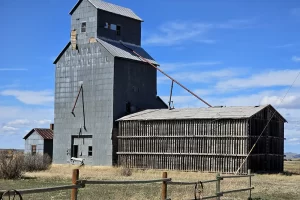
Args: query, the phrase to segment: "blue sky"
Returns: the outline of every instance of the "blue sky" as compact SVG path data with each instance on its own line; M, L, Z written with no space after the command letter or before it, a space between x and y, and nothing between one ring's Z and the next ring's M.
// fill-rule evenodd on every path
M109 2L130 8L144 20L142 34L142 46L161 64L161 68L213 105L221 105L225 106L271 104L290 122L285 125L285 151L300 152L300 76L296 81L284 100L281 99L300 71L300 1L289 0L281 1L256 0L235 1L210 0L205 1L191 0L187 1L171 0L159 1L109 0ZM1 40L0 87L0 148L24 148L23 136L33 127L48 127L53 120L54 82L54 69L53 61L69 40L70 30L70 19L69 12L78 0L13 0L1 0L0 5L1 29L0 36ZM179 87L175 85L173 98L175 107L199 107L204 105ZM166 100L169 94L170 81L158 74L158 95Z

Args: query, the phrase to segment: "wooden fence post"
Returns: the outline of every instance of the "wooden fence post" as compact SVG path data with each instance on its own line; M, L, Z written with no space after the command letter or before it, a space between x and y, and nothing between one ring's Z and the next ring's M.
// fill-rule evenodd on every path
M253 187L252 186L251 179L251 169L248 169L249 181L249 185L250 187L249 188ZM247 199L252 200L252 196L251 198L252 194L251 195L252 190L250 188L249 192L249 198Z
M79 178L79 169L73 169L72 174L72 184L75 185L76 185ZM71 190L71 200L77 200L78 189L76 188L75 188Z
M167 181L163 181L162 185L161 198L162 200L166 200L167 198ZM167 172L163 172L162 177L163 178L167 178Z
M219 196L215 199L220 200L220 195L219 197L220 190L220 186L221 182L220 184L221 178L220 177L220 173L217 173L216 178L217 179L216 186L216 196Z

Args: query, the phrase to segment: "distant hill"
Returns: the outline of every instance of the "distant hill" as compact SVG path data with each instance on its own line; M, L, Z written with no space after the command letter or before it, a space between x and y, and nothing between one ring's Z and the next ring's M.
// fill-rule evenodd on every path
M286 152L285 155L285 159L299 159L300 158L300 154L290 152Z
M21 153L25 151L22 149L0 149L0 153L2 151L14 151L21 152Z

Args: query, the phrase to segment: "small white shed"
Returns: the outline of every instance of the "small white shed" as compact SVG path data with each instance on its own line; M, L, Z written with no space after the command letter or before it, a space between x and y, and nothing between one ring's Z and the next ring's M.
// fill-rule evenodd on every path
M53 151L53 124L52 126L51 124L50 129L44 128L36 128L32 129L28 134L27 133L23 139L25 139L25 149L24 153L28 153L32 155L39 154L48 154L52 159Z

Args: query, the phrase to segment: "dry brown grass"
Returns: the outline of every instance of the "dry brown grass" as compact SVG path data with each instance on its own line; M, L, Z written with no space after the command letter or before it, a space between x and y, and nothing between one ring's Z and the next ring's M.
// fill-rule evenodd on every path
M259 199L270 199L274 200L285 199L291 199L298 200L300 195L300 175L295 174L299 172L300 166L300 162L294 161L285 162L285 170L290 173L255 175L252 179L252 183L255 188L252 193L252 197ZM85 189L80 189L79 194L79 199L87 199L91 200L96 199L160 199L160 192L161 184L130 185L87 185ZM38 172L26 173L26 177L30 179L15 181L11 181L5 182L0 180L0 188L23 188L42 187L52 185L70 184L71 180L71 170L78 167L70 165L53 165L49 170L42 172ZM121 175L121 168L105 167L97 167L85 166L80 168L80 179L111 180L139 180L156 179L161 177L163 171L157 170L132 170L132 175L127 177ZM186 172L178 171L168 171L168 176L175 181L194 181L215 179L215 173ZM193 199L194 186L178 186L168 185L168 196L173 199ZM241 178L239 179L227 179L221 182L221 191L249 187L248 178ZM65 192L44 194L37 196L32 196L31 199L38 199L39 197L44 200L53 198L56 199L69 199L69 191ZM247 199L248 192L234 193L236 194L225 195L222 199ZM212 195L215 190L215 183L204 184L204 195Z
M300 160L295 160L293 161L285 161L285 166L284 164L285 169L284 169L286 172L300 175Z

